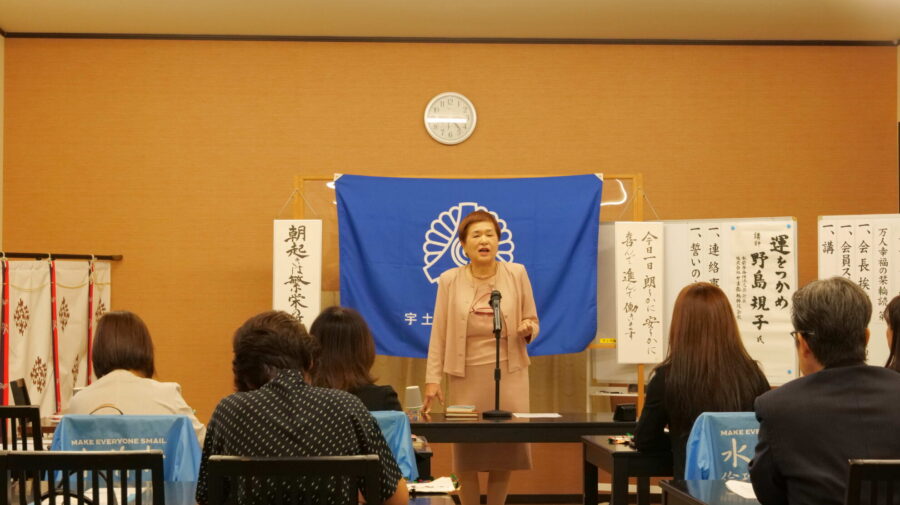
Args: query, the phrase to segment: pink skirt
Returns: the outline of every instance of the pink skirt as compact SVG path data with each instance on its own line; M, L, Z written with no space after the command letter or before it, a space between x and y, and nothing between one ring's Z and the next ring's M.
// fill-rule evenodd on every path
M532 468L531 446L527 443L454 443L452 447L452 467L454 471L526 470ZM479 412L493 409L495 388L493 379L494 363L490 364L467 366L465 370L465 377L449 376L449 404L459 404L474 405ZM508 372L508 361L500 361L501 370L500 409L512 412L529 412L529 380L527 367L513 373Z

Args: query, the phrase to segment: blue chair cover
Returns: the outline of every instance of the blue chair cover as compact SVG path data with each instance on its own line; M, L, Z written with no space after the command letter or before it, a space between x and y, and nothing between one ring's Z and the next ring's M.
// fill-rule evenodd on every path
M392 452L404 477L410 481L417 480L419 476L415 459L415 454L412 443L410 423L405 413L397 411L371 411L372 415L376 420L388 445Z
M166 481L197 481L201 456L201 449L189 418L182 415L64 415L55 431L51 450L85 451L116 450L162 450L164 455L164 477Z
M685 480L707 480L728 479L749 481L748 465L754 454L758 436L759 424L753 412L707 412L701 414L696 420L689 436L686 449Z

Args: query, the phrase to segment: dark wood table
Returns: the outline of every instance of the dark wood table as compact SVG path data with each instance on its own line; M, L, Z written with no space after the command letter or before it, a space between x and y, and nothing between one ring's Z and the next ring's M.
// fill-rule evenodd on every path
M514 418L503 420L486 419L468 420L448 420L441 414L430 414L410 423L412 433L425 437L431 443L466 442L522 442L545 443L579 443L583 435L621 435L634 431L636 422L620 422L612 420L612 413L564 413L558 418Z
M743 498L727 489L724 480L692 480L688 481L682 480L673 480L669 481L662 481L660 485L662 489L662 505L760 505L756 499Z
M630 477L637 477L638 505L649 504L649 478L656 476L673 476L672 452L661 452L649 453L637 451L627 445L610 443L607 436L583 436L582 440L583 446L583 461L584 505L596 505L598 501L597 490L599 468L611 473L611 498L610 505L626 505L628 496L628 482Z

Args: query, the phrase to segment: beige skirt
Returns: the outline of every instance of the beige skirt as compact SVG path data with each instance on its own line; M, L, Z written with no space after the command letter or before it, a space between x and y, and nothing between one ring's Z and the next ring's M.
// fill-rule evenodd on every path
M523 470L532 468L531 448L529 443L454 443L452 447L452 469L456 471ZM494 385L493 374L495 364L466 366L465 377L449 376L449 386L450 404L459 404L474 405L479 412L494 409ZM501 361L501 370L500 409L512 412L529 412L529 379L527 366L514 373L508 373L508 361Z

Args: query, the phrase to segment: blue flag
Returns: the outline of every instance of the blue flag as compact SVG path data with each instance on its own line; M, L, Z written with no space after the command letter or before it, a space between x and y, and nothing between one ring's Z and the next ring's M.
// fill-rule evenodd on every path
M427 355L438 278L443 271L468 263L457 236L457 226L461 219L476 209L493 212L502 226L497 259L524 264L531 280L540 321L540 335L527 347L531 356L581 352L596 335L597 247L602 180L596 175L508 179L418 179L343 175L336 180L340 257L340 293L342 305L358 310L370 325L379 354L421 358Z

